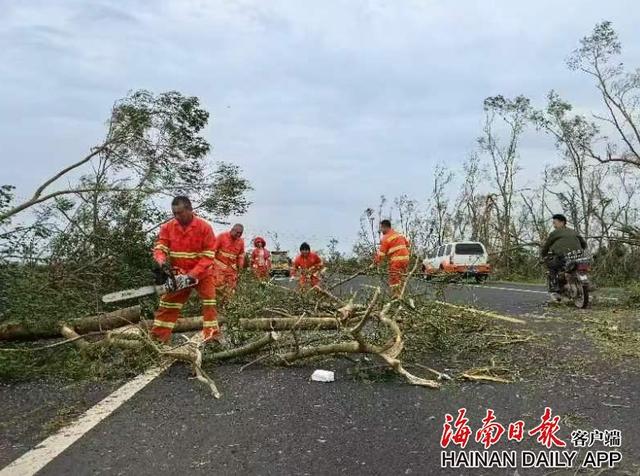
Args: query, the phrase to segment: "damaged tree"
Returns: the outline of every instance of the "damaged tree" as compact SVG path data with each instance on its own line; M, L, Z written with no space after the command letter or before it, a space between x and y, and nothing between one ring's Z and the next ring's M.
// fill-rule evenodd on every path
M5 348L0 351L19 352L32 352L70 344L86 355L97 355L93 349L120 348L138 356L155 356L153 360L163 367L176 360L185 362L192 366L196 378L207 385L214 397L219 398L221 394L212 377L203 368L203 360L209 364L234 359L251 359L245 366L258 362L289 366L299 361L361 354L375 356L388 368L410 384L435 389L442 385L439 381L421 377L409 372L401 357L412 320L425 319L428 313L414 305L413 299L406 298L407 284L398 298L388 298L379 287L371 288L369 299L357 300L355 295L344 299L325 289L315 288L302 294L277 285L249 283L246 291L255 295L238 294L230 307L224 309L219 321L232 344L221 348L214 345L201 346L200 332L203 322L202 317L179 318L174 329L175 344L170 346L157 344L148 336L153 320L142 318L140 306L135 306L97 316L61 322L45 331L36 327L0 327L0 338L6 340L62 337L66 340L34 348ZM500 320L523 325L521 320L442 302L430 301L438 310L455 313L454 320L463 315ZM256 294L285 307L274 308L265 303L253 308L247 303L254 303ZM427 369L443 380L445 374L414 363L410 365ZM478 380L482 380L482 376L469 371ZM430 323L435 329L438 324Z
M30 325L26 324L11 324L11 323L0 325L0 341L35 340L59 337L65 333L74 332L78 334L84 334L109 330L136 323L140 320L141 314L141 310L140 306L133 306L119 310L94 316L76 319L67 323L62 321L52 325L52 324L39 325L35 324Z
M162 202L175 195L188 194L201 216L211 221L225 220L227 216L245 214L249 204L245 193L251 188L236 165L213 161L209 155L210 146L203 133L210 117L197 98L173 91L157 94L140 89L117 101L108 114L104 138L88 150L86 155L42 180L29 199L19 202L12 186L0 185L0 324L10 320L29 321L40 315L54 324L70 316L87 315L97 311L100 296L112 290L129 288L149 278L152 260L149 252L154 229L171 216L169 208Z

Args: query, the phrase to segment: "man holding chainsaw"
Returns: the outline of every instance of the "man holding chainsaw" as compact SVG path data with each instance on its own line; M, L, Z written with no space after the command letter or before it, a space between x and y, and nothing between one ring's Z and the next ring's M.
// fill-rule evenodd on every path
M388 261L388 271L389 275L388 280L393 296L397 297L400 294L404 280L407 274L410 259L409 242L404 236L392 229L390 221L385 219L380 222L380 229L382 236L379 248L374 258L374 263L371 268L378 266L386 258Z
M290 273L290 281L295 280L299 273L299 285L302 290L310 283L312 288L320 285L320 275L326 271L322 260L317 253L311 251L309 243L303 242L300 247L300 254L294 259Z
M159 307L156 312L151 333L156 340L166 342L170 339L172 331L179 316L181 309L194 288L202 301L203 325L202 337L204 342L218 339L219 335L216 306L216 290L213 269L215 253L215 235L210 224L193 213L191 202L187 196L176 196L172 202L172 210L174 218L160 227L159 235L154 248L153 255L156 265L154 272L157 284L165 283L170 292L161 296Z

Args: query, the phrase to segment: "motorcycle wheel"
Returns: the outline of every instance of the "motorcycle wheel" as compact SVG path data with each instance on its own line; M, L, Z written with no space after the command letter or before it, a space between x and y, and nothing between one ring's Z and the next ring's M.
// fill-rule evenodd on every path
M577 308L584 309L588 307L589 303L589 291L588 286L584 285L579 287L580 291L578 292L578 296L574 299L574 303Z

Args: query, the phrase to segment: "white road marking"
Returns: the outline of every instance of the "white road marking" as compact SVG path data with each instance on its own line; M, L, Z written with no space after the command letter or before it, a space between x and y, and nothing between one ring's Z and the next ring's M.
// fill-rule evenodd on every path
M461 284L458 286L466 286L478 288L494 289L495 290L510 291L527 293L542 294L548 294L548 291L535 290L518 288L510 287L503 287L487 285L467 284L469 285ZM619 299L614 297L598 296L597 299L604 300L614 301L618 301Z
M508 291L512 291L528 293L543 294L548 294L547 291L534 290L518 288L507 287L503 287L487 285L473 285L472 283L471 287L483 288L499 290Z
M0 471L0 476L29 476L35 474L108 416L151 382L170 366L172 362L168 362L159 366L154 367L139 375L116 390L93 407L88 410L73 423L47 438L34 448L10 464Z

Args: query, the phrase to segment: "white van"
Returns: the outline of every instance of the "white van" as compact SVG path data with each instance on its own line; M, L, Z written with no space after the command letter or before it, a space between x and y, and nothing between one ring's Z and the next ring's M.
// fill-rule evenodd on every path
M491 271L491 267L488 262L488 255L483 244L479 242L466 241L443 244L431 252L423 262L422 270L425 277L428 279L437 274L446 274L456 276L474 276L477 282L482 282L486 280Z

